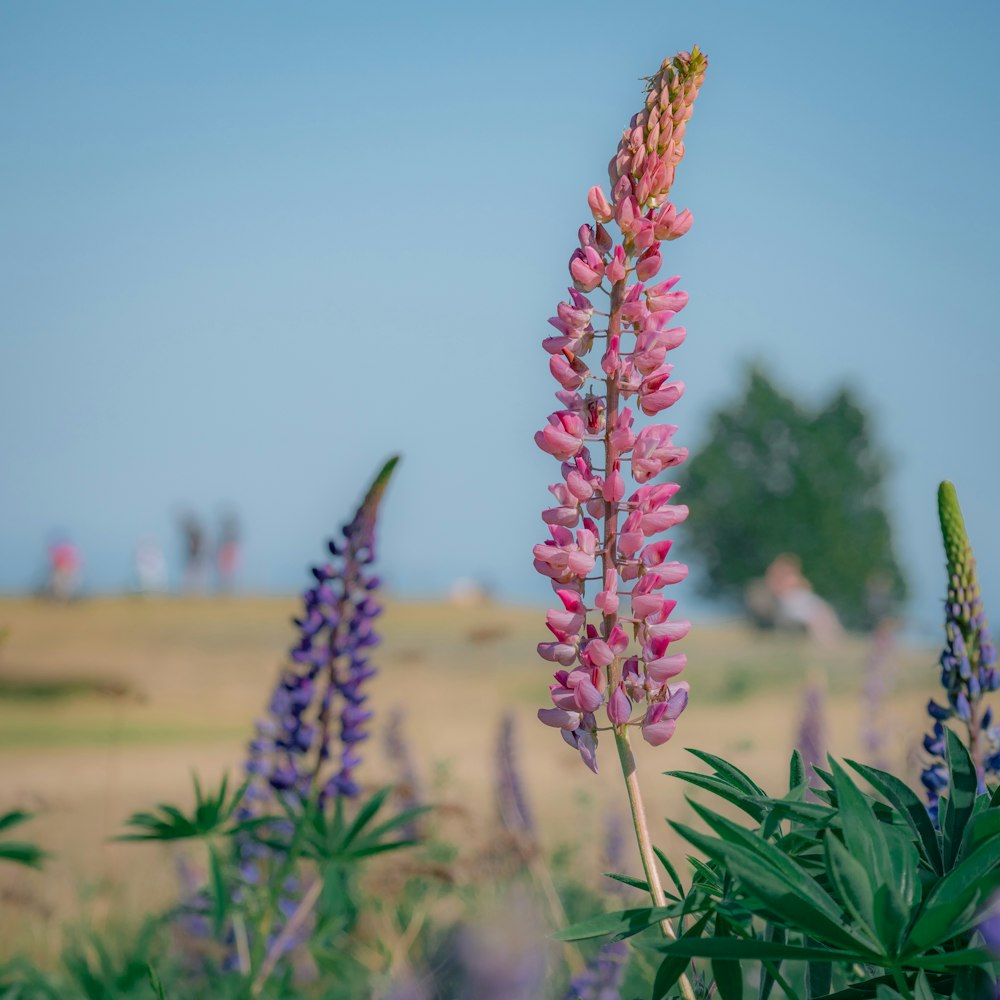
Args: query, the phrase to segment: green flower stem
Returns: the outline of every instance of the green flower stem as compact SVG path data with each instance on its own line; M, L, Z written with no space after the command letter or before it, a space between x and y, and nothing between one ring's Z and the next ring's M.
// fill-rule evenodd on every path
M297 907L273 943L251 987L251 996L259 997L269 977L288 943L307 920L319 899L323 886L323 877L319 874L303 895Z
M614 729L616 744L628 794L637 843L651 898L655 907L665 907L667 903L649 833L648 824L626 725ZM677 982L684 1000L697 1000L693 988L686 975L682 975ZM677 936L669 920L665 918L658 923L665 938L676 940Z
M894 967L892 970L892 975L897 988L901 995L907 1000L913 1000L913 995L909 988L905 976L899 968Z

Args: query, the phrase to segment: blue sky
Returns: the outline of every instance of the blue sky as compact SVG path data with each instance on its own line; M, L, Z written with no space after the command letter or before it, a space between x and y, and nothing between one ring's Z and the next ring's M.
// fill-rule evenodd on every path
M388 579L404 594L440 593L458 576L483 577L512 599L543 599L547 587L529 568L553 464L530 441L551 408L552 387L539 341L566 283L566 260L618 137L661 57L698 41L712 60L672 197L696 214L693 232L668 248L667 269L685 276L688 340L675 359L688 394L670 414L682 443L697 447L712 409L736 393L745 361L759 358L786 387L814 400L849 382L867 404L894 469L888 486L900 554L913 583L915 620L936 623L942 574L933 495L939 478L955 480L978 552L987 600L1000 600L1000 537L989 524L1000 480L995 388L1000 352L995 335L1000 101L995 83L1000 7L987 1L942 7L924 2L749 4L732 1L681 5L535 4L11 3L0 6L0 200L0 589L34 583L50 531L62 527L84 547L89 585L109 589L127 583L135 539L152 533L173 549L175 512L188 506L213 519L227 503L239 505L247 529L247 586L274 590L296 586L324 535L349 512L371 470L393 450L406 456L385 511L384 552Z

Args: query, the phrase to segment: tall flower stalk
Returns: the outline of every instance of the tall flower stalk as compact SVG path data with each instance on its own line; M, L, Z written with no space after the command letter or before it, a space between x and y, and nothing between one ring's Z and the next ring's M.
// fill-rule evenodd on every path
M946 644L940 658L941 682L946 692L946 705L931 699L927 712L934 721L932 731L924 738L924 748L934 758L921 774L932 813L936 813L938 799L948 786L947 769L944 762L945 741L944 724L951 719L965 730L967 744L983 788L986 773L1000 773L1000 726L994 726L992 709L985 704L984 695L1000 688L1000 673L997 668L997 655L986 619L972 550L954 485L947 481L940 484L938 494L938 510L947 563L948 589L945 605L945 626Z
M628 735L634 726L655 747L670 739L688 699L687 684L676 680L687 658L670 647L689 632L690 622L670 618L676 602L665 597L663 589L686 578L687 566L669 559L670 541L657 537L687 516L687 507L671 503L679 486L655 481L661 473L685 460L688 450L673 443L676 426L659 423L637 428L635 409L652 418L674 404L685 391L665 357L685 340L686 330L670 324L689 300L674 277L656 282L663 263L660 243L684 236L693 222L690 211L679 211L666 199L684 151L684 135L708 62L698 47L667 59L647 82L645 107L630 120L609 167L610 195L596 186L587 195L595 225L583 224L568 268L574 285L550 322L557 334L544 340L560 406L534 438L540 448L561 462L561 481L549 487L556 504L542 513L552 538L534 547L536 570L550 578L561 606L548 612L547 625L555 640L539 644L539 655L558 666L550 690L553 707L539 710L540 721L556 728L595 773L599 731L612 731L628 789L637 838L654 903L665 903L648 832ZM589 296L598 290L608 297L602 309ZM598 582L597 593L588 599L588 583Z
M251 778L238 814L242 820L273 815L275 833L288 834L291 824L278 804L300 811L313 796L322 803L337 797L355 798L361 791L354 774L361 761L360 746L369 736L367 725L373 713L367 706L366 682L375 674L368 652L380 641L373 624L382 610L376 598L381 579L371 570L375 557L375 529L379 505L399 457L395 455L382 466L352 519L327 546L328 560L311 568L312 582L302 595L302 611L294 620L298 634L273 690L266 717L257 721L255 738L250 741L245 769ZM265 941L251 941L255 948L267 947L267 956L255 982L259 988L282 955L293 948L306 931L305 922L318 897L321 880L304 889L293 875L290 853L243 835L234 843L243 885L236 888L236 901L242 901L249 888L264 882L274 886L276 910L281 914ZM238 947L241 938L236 934L228 964L248 970Z
M256 797L290 793L304 798L316 790L324 797L341 795L355 798L360 790L353 774L361 760L359 745L369 737L367 725L373 714L366 704L365 684L376 672L369 659L369 650L380 641L373 625L382 609L376 598L381 579L370 569L375 557L375 527L379 504L399 457L393 457L382 466L351 521L342 528L341 537L328 542L329 560L310 569L314 581L302 594L302 611L294 620L298 634L270 699L268 717L258 723L257 737L249 745L247 772L261 777L255 791Z

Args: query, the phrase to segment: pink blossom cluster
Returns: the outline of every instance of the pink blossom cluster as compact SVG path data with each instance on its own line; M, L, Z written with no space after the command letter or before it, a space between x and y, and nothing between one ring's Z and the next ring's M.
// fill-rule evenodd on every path
M687 507L672 502L679 486L657 479L686 458L687 449L673 443L677 427L659 423L637 426L637 416L654 417L675 404L685 391L666 355L684 341L686 329L671 324L689 300L675 277L656 281L663 263L661 245L687 233L693 217L665 200L684 150L682 138L708 62L697 48L667 60L649 83L645 110L634 116L609 167L610 197L598 186L589 191L588 202L595 223L582 225L568 268L574 285L549 321L556 333L543 341L560 406L534 438L538 447L561 462L561 480L549 487L555 502L542 515L551 537L534 547L535 568L550 579L560 606L547 612L546 624L553 638L538 645L539 656L557 666L550 689L552 707L539 710L541 722L557 728L595 772L598 730L638 725L646 742L658 746L670 739L689 696L686 682L675 680L686 666L686 655L673 647L690 630L690 622L671 618L676 604L663 589L686 578L687 566L669 558L671 541L657 537L687 517ZM589 297L597 290L609 298L604 312ZM588 603L588 582L600 587Z

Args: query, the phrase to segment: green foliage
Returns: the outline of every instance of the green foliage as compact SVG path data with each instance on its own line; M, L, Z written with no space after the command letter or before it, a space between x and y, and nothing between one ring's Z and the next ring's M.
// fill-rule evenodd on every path
M779 988L787 997L880 998L979 1000L1000 970L1000 964L977 944L976 928L1000 883L1000 796L977 795L975 766L960 738L947 730L951 799L941 799L939 830L933 826L917 797L894 776L848 760L850 768L870 783L877 795L865 793L841 764L831 759L820 802L803 801L806 786L799 760L792 756L789 791L779 798L770 797L745 774L717 756L695 752L714 772L673 772L678 777L741 810L754 824L748 828L701 803L690 801L709 833L675 822L672 827L709 860L696 866L691 887L668 907L605 914L567 929L559 936L566 941L603 934L632 938L666 916L679 923L684 933L675 943L645 938L643 948L665 954L655 978L653 1000L666 997L692 958L707 962L723 1000L741 1000L746 994L740 963L759 966L757 997L766 1000Z
M193 779L196 800L194 811L187 816L175 805L159 804L154 812L141 812L133 814L126 822L126 826L133 827L135 832L122 835L117 839L125 841L140 841L145 840L168 841L210 837L214 835L230 836L249 828L253 823L230 823L249 785L248 779L229 797L228 792L228 776L223 778L219 788L215 793L204 793L196 774Z
M7 861L38 869L42 868L43 862L49 855L38 846L29 842L0 839L0 861ZM33 815L23 810L14 810L0 815L0 834L9 829L33 819Z
M760 368L751 368L743 398L713 415L708 443L685 463L686 492L697 498L684 529L706 572L705 589L709 595L739 599L749 581L761 577L773 559L784 552L800 557L803 571L820 595L832 603L848 625L867 625L865 582L876 577L885 580L895 598L904 597L905 584L894 553L889 520L884 509L883 484L887 466L872 440L867 416L850 391L842 390L823 408L813 413L777 389Z

